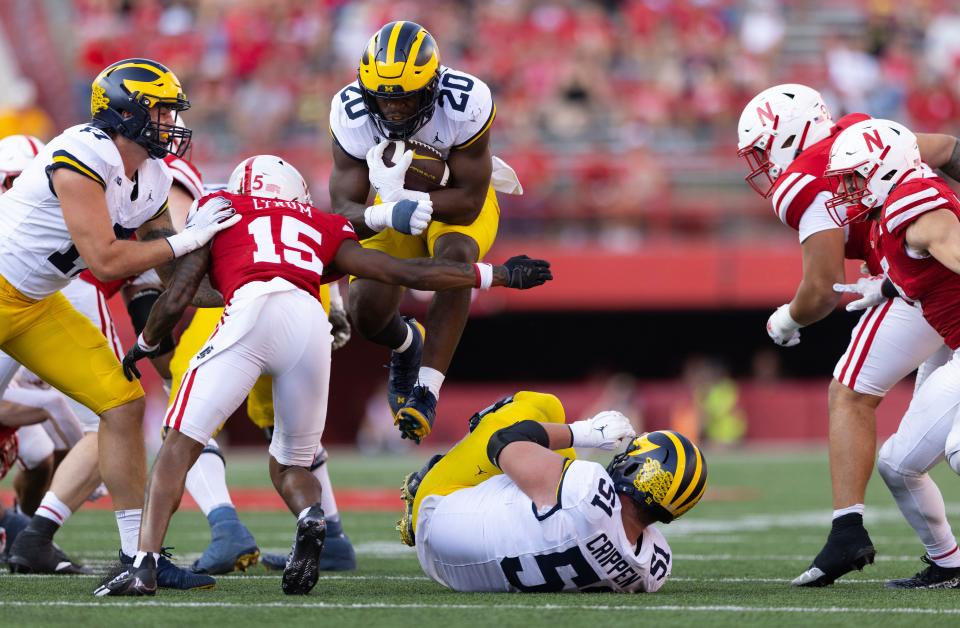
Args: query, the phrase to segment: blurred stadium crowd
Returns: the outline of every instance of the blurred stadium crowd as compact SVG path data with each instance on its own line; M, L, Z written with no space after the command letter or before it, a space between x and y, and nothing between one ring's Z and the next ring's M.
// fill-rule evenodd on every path
M443 63L476 74L492 85L499 110L493 136L495 151L516 168L527 193L504 201L503 235L548 236L567 241L603 237L628 249L646 237L790 235L769 217L767 204L747 191L735 153L735 123L742 105L757 91L776 82L801 81L821 88L835 112L858 110L902 120L920 130L953 132L960 104L960 6L945 0L914 1L909 12L891 0L500 0L459 2L386 0L8 0L24 10L2 17L15 67L29 64L19 38L48 39L51 50L32 63L57 64L74 87L72 100L23 78L37 73L21 66L0 115L0 133L33 132L47 140L57 128L84 118L89 80L104 66L120 57L143 56L161 59L178 73L193 104L186 120L197 131L194 158L211 178L223 177L241 156L265 151L288 156L320 188L330 167L327 119L331 95L353 78L361 49L376 26L396 18L417 19L437 36Z

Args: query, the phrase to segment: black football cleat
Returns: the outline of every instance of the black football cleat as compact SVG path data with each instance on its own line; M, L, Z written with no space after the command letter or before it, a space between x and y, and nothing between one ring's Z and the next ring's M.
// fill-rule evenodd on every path
M84 575L92 574L91 570L72 560L47 536L36 532L29 526L17 536L13 544L9 549L8 568L12 573L31 574Z
M310 592L317 583L319 575L319 560L324 544L326 533L326 525L322 508L317 504L312 506L305 516L298 521L295 541L285 566L282 578L282 589L285 594L292 595L304 595Z
M416 383L420 366L425 335L424 329L413 317L404 317L404 321L412 331L413 337L411 345L402 353L392 351L389 365L388 390L388 402L392 415L395 416L400 409L406 402Z
M954 568L941 567L932 561L928 556L924 555L920 560L928 566L910 578L889 580L885 583L885 587L889 589L960 589L960 567Z
M876 551L862 522L862 514L852 513L833 520L833 526L825 545L807 570L791 582L792 586L819 587L831 585L839 578L854 570L862 570L866 565L874 563Z
M147 555L141 562L140 567L135 567L131 564L117 575L107 579L93 592L96 597L110 596L155 596L158 587L157 580L157 565L153 555Z
M431 432L436 416L437 397L426 387L418 385L413 388L412 393L397 413L395 417L395 423L401 431L401 438L409 438L418 444Z

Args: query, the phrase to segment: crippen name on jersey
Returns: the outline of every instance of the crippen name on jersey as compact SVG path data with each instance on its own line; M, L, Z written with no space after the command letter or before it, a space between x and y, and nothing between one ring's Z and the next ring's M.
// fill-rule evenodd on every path
M290 201L252 197L253 205L253 210L264 210L278 208L284 208L297 210L301 213L312 216L312 207L301 203L297 201Z
M586 545L592 556L598 560L600 566L604 568L611 580L620 586L625 588L640 579L640 575L629 564L615 547L614 543L608 539L606 534L602 533L590 540Z

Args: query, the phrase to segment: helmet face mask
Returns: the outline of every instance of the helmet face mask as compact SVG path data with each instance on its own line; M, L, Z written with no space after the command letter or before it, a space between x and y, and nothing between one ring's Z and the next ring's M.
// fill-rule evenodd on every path
M761 134L754 142L738 151L738 156L746 162L749 172L744 179L756 192L765 198L769 197L776 180L782 172L781 168L770 161L767 148L775 138L770 134Z
M916 136L907 128L895 122L879 119L870 119L855 124L844 130L833 143L824 177L828 179L834 195L826 203L827 212L839 227L867 218L872 211L883 206L892 190L906 177L922 167Z
M423 127L433 117L439 94L439 54L433 37L421 25L407 21L398 21L386 24L370 39L363 53L358 70L358 82L364 104L373 123L384 139L399 140L408 139ZM398 101L410 99L402 104Z
M159 159L170 153L182 158L189 148L192 131L176 122L179 113L188 109L190 104L183 94L178 78L163 65L147 59L128 59L113 64L100 73L93 83L91 98L91 114L97 126L114 132L142 146L151 158ZM171 110L174 114L172 122L165 119Z
M616 491L630 498L646 517L664 523L669 523L695 506L705 492L707 477L706 462L698 448L684 436L675 431L658 431L644 434L633 440L624 452L615 456L607 467L607 471L614 483Z

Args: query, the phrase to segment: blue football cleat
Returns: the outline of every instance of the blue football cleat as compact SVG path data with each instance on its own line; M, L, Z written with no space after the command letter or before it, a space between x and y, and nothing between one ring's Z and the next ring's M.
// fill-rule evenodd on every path
M245 571L249 567L256 564L261 554L253 536L237 516L236 510L230 506L222 506L211 511L208 516L211 527L211 541L200 557L192 564L191 569L194 573L225 574L236 570Z
M216 580L211 576L204 574L197 574L177 566L169 560L170 555L164 547L156 566L156 583L159 588L182 590L205 589L213 588L216 584ZM127 570L133 565L134 557L128 556L121 551L119 555L120 571ZM115 573L104 581L104 586L119 574Z
M389 365L388 392L388 403L394 417L407 400L411 393L416 383L421 361L425 333L423 328L413 317L404 317L404 320L413 332L413 339L411 345L403 353L392 352Z
M436 414L437 399L427 387L418 385L414 387L411 395L395 415L395 423L400 429L402 438L409 438L419 444L432 430Z

